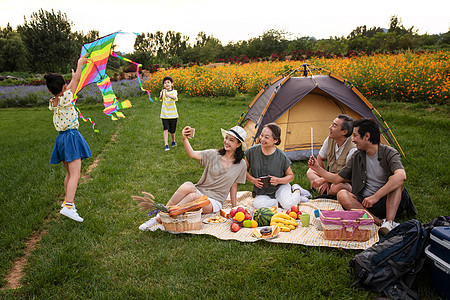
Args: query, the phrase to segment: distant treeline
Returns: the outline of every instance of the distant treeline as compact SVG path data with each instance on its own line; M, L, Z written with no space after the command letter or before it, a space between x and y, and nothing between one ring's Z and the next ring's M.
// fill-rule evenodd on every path
M287 59L302 60L313 56L320 57L347 56L366 54L394 52L405 50L427 50L450 49L450 29L447 33L419 35L414 27L405 28L397 16L392 16L388 28L358 26L346 37L333 37L318 40L313 37L293 37L290 33L278 30L270 30L263 32L260 36L244 41L233 42L223 45L217 38L200 31L192 44L189 37L173 31L140 34L136 39L133 53L129 53L125 56L143 65L145 69L153 71L160 67L178 67L216 62L243 62L263 60L283 60ZM85 34L81 32L71 32L74 24L68 19L66 13L41 10L31 14L29 21L25 18L23 24L14 29L9 24L4 28L0 28L0 72L19 72L42 73L49 71L67 73L74 67L82 45L99 37L98 31L92 30ZM117 59L110 59L109 67L119 72L125 64Z

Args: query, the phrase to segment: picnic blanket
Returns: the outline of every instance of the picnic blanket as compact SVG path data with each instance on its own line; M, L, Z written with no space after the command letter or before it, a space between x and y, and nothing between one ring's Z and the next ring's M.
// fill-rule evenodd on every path
M300 212L311 214L310 226L306 227L298 226L296 229L289 232L280 232L277 238L265 240L264 241L275 243L281 243L300 244L310 246L321 246L350 249L366 249L375 243L379 240L378 233L378 226L374 224L372 227L369 240L365 242L345 241L334 241L325 239L323 231L319 231L314 224L314 209L333 210L343 210L342 206L336 200L326 199L315 199L305 203L299 203ZM228 220L222 223L205 224L203 221L218 214L203 214L202 220L199 230L187 231L183 233L192 234L205 234L214 236L222 240L235 240L243 242L253 242L261 240L252 235L253 228L242 228L237 232L231 232L230 228L232 221ZM252 193L248 191L238 192L238 205L246 206L249 211L254 211ZM223 204L223 209L231 208L231 202L229 197Z

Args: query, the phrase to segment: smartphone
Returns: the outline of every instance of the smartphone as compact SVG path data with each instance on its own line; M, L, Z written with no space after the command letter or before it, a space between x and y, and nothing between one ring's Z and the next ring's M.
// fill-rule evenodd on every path
M190 132L189 137L192 138L194 137L195 133L195 128L190 128Z

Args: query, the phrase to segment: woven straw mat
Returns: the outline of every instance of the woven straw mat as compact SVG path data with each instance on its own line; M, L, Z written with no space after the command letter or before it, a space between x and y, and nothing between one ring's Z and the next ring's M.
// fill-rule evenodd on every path
M375 243L379 240L378 233L378 226L374 224L372 227L369 240L365 242L347 241L338 241L326 240L324 236L323 231L319 231L314 224L314 209L335 210L343 210L342 206L335 200L325 199L315 199L305 203L300 203L299 208L301 212L310 214L311 218L309 227L302 227L300 224L296 229L289 232L280 232L276 238L265 240L264 241L276 243L281 243L300 244L310 246L322 246L338 248L353 249L366 249ZM252 235L253 228L242 228L237 232L231 232L230 228L232 221L228 220L223 223L206 224L201 222L199 230L187 231L183 233L192 234L205 234L214 236L222 240L235 240L243 242L254 242L260 240ZM250 191L242 191L237 193L237 204L246 207L250 212L254 210L253 203L253 199ZM224 203L222 208L226 209L231 208L231 202L229 197ZM206 214L202 215L202 221L218 214Z

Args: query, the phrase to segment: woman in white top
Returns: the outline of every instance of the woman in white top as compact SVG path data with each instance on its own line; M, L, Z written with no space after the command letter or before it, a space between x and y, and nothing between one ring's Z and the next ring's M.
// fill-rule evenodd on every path
M244 184L246 179L246 165L244 158L246 132L242 127L238 126L233 127L228 131L221 129L224 140L224 145L222 149L218 150L212 149L201 151L194 151L188 140L191 136L192 129L188 126L182 130L182 136L184 147L189 157L199 160L200 165L205 167L202 177L196 185L191 182L186 182L181 185L168 202L166 206L183 205L194 201L203 195L208 196L209 204L203 208L203 213L207 214L219 211L227 197L230 192L231 204L236 207L237 195L237 184L240 183ZM140 225L139 229L143 231L150 230L163 229L162 225L154 227L162 222L158 214L157 216Z

